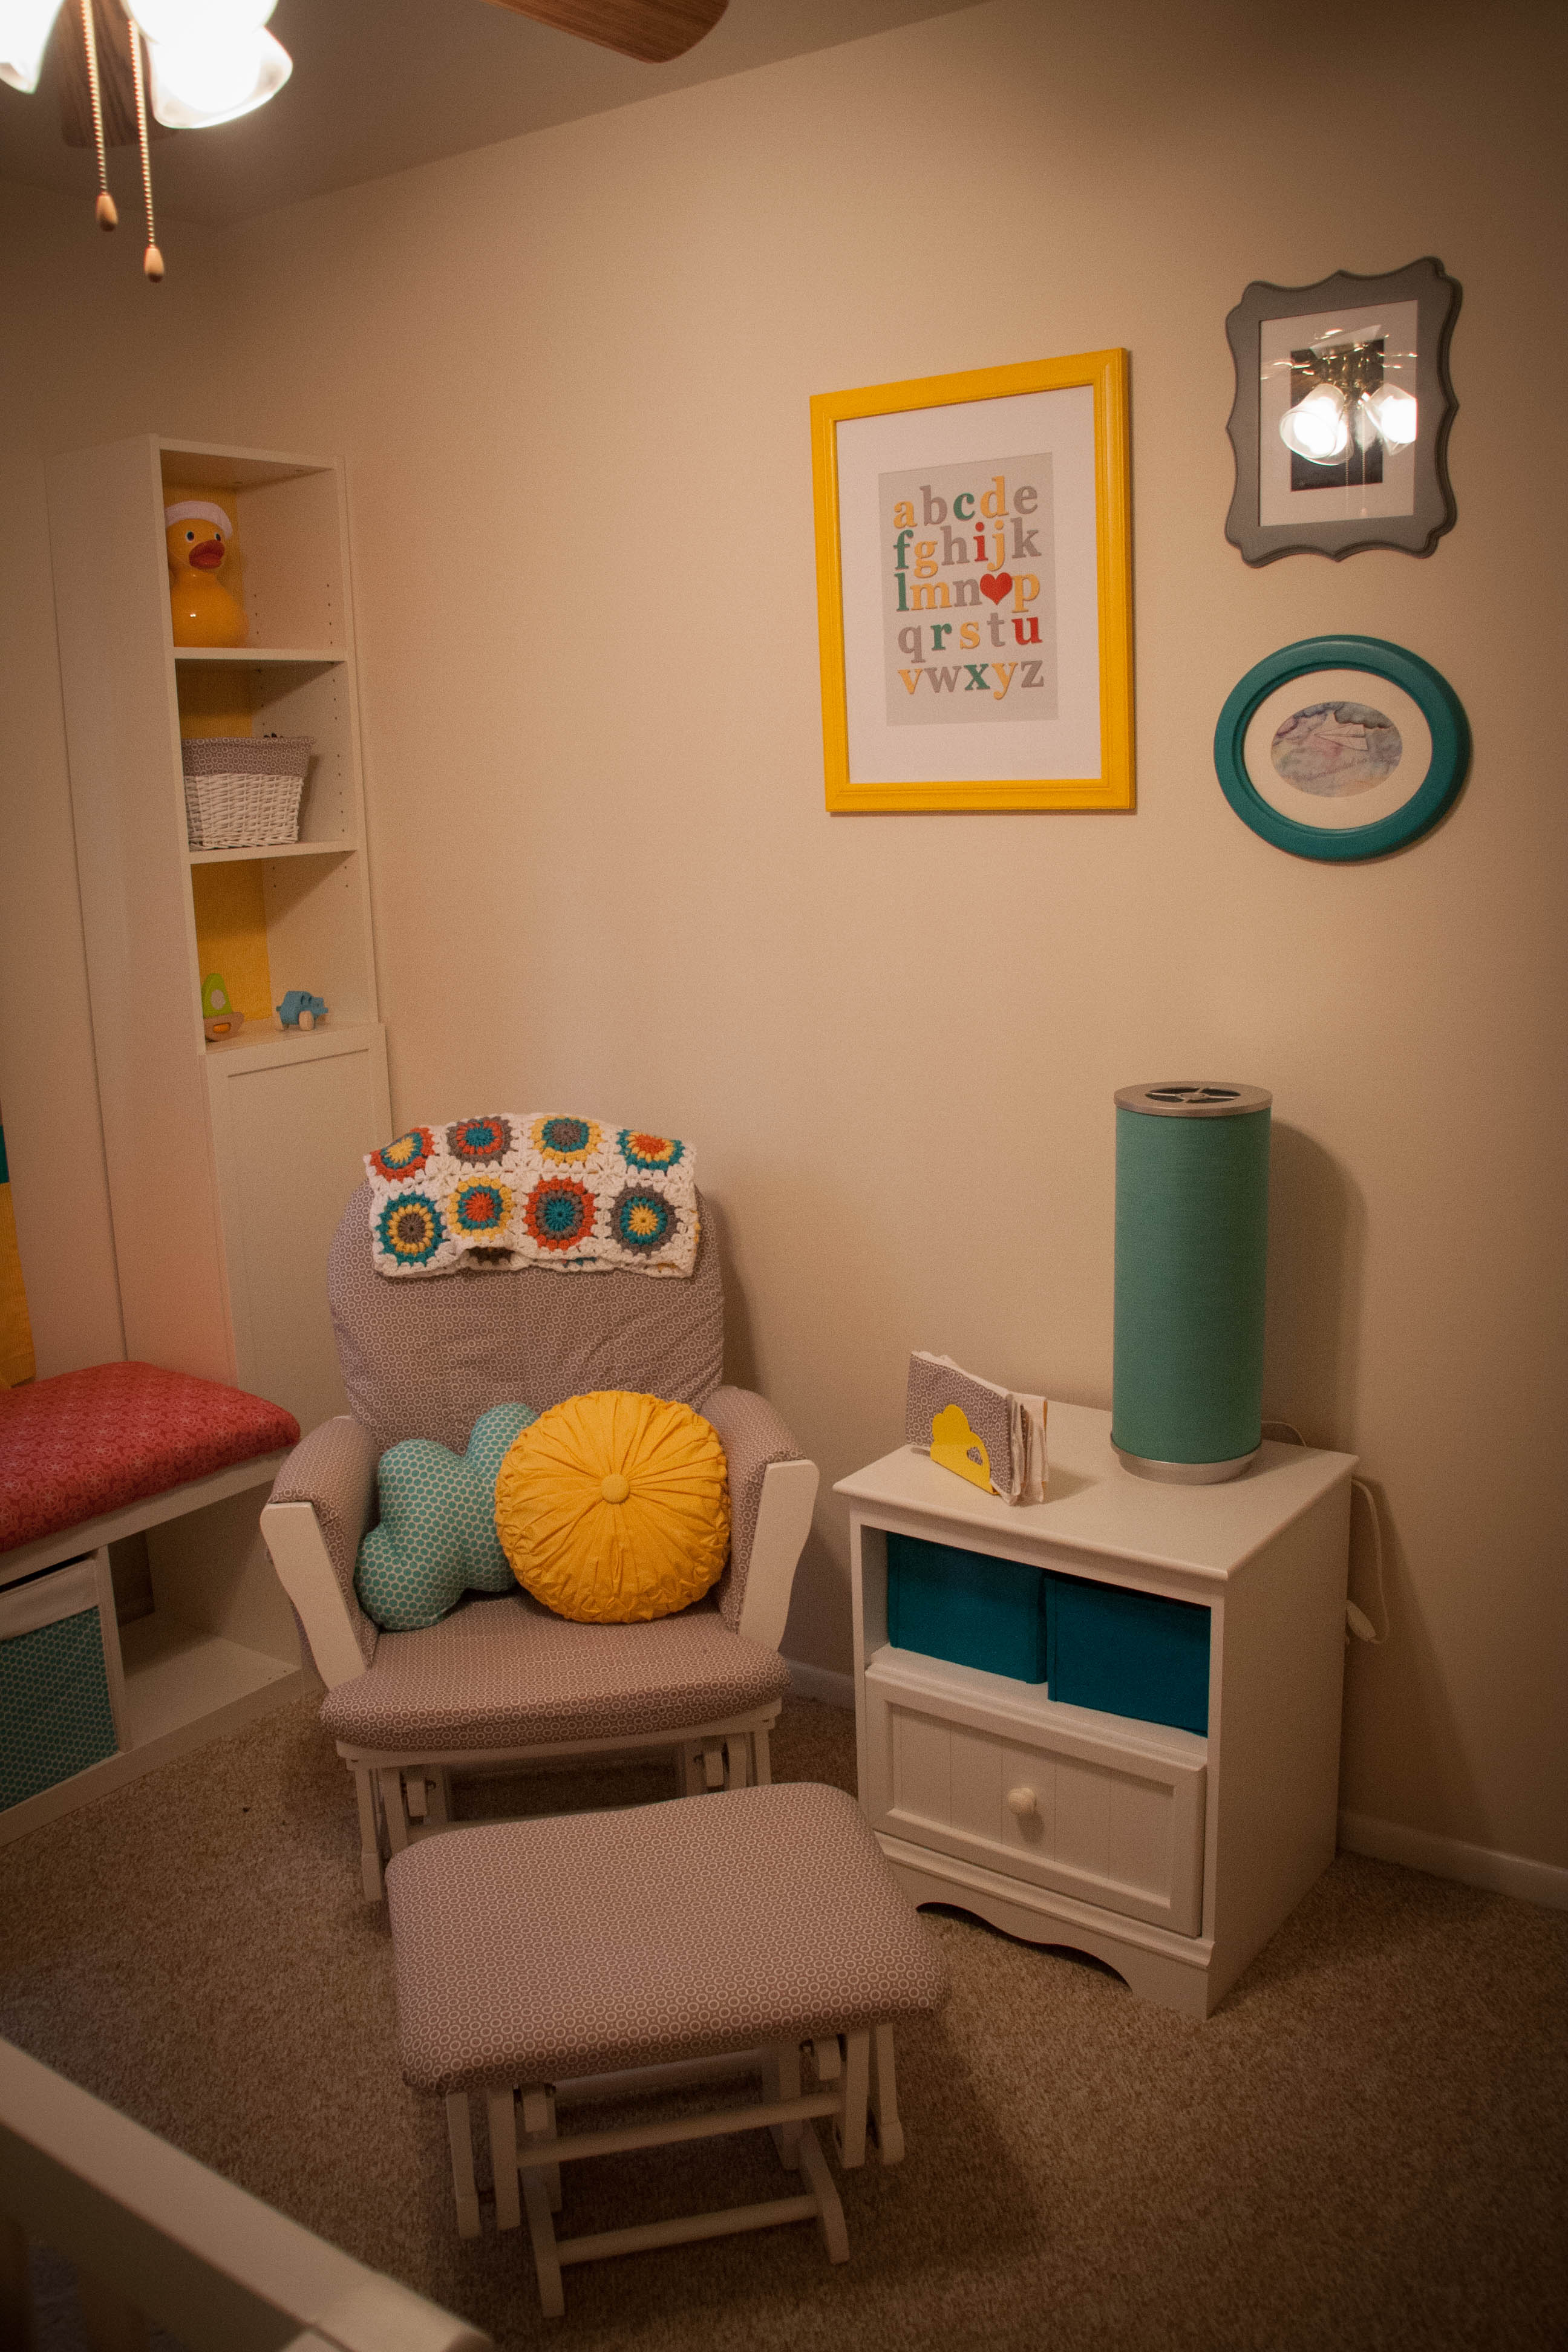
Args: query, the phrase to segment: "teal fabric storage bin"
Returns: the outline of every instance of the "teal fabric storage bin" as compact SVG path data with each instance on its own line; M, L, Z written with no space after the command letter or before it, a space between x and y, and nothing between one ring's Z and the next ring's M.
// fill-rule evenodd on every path
M1047 1629L1047 1679L1050 1696L1057 1701L1165 1725L1207 1736L1210 1614L1207 1607L1121 1587L1053 1573L1048 1575Z
M90 1559L68 1564L0 1590L0 1809L9 1808L118 1752L118 1745L109 1687L93 1566Z
M1045 1684L1052 1700L1207 1735L1210 1612L1206 1607L890 1532L886 1541L889 1641L896 1647L1037 1685Z
M886 1535L889 1640L894 1646L1037 1685L1047 1680L1046 1575L1033 1566L891 1532Z

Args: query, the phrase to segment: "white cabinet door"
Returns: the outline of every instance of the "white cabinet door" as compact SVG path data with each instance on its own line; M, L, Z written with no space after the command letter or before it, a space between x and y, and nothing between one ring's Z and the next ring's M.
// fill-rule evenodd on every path
M863 1801L872 1828L1191 1937L1200 1933L1203 1885L1205 1744L1188 1735L1120 1739L1107 1719L1037 1700L1027 1717L941 1689L939 1682L874 1663L865 1675L868 1769Z
M363 1178L363 1158L389 1134L384 1032L369 1026L268 1049L238 1045L232 1054L209 1058L214 1140L239 1385L291 1410L306 1431L346 1408L327 1302L327 1257L331 1238L347 1200Z

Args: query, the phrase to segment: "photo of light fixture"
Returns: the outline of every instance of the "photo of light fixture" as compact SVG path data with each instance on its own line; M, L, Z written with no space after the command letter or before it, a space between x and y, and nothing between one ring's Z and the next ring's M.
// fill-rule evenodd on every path
M1291 355L1292 375L1306 381L1306 387L1287 409L1279 423L1279 436L1290 451L1314 464L1332 465L1344 457L1352 440L1363 454L1380 443L1394 453L1413 445L1417 437L1418 408L1414 395L1384 380L1385 338L1375 331L1355 339L1329 337Z

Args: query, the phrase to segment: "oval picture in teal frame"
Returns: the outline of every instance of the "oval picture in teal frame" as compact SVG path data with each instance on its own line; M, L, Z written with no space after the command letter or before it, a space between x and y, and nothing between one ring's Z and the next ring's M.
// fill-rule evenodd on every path
M1407 846L1436 823L1465 781L1470 755L1470 730L1462 706L1446 678L1416 655L1386 640L1349 635L1308 638L1282 648L1250 669L1227 697L1215 731L1215 758L1219 781L1233 809L1258 835L1293 855L1323 861L1365 860Z

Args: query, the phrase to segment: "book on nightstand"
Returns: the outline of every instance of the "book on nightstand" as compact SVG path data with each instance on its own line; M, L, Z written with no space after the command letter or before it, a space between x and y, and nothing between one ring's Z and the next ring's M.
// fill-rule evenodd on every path
M966 1371L948 1357L918 1350L910 1355L906 1405L906 1441L930 1455L933 1462L1012 1505L1044 1501L1048 1483L1046 1402L1042 1396L1016 1393Z

